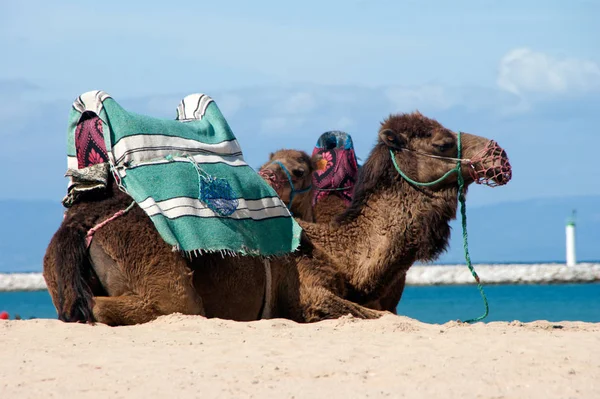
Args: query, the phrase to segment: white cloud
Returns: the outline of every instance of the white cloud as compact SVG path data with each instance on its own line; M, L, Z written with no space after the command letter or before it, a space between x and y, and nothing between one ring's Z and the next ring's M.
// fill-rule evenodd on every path
M497 83L501 89L519 95L527 93L553 93L586 92L600 89L600 66L592 61L570 58L558 59L543 53L533 51L527 48L518 48L507 53L500 61L499 72Z

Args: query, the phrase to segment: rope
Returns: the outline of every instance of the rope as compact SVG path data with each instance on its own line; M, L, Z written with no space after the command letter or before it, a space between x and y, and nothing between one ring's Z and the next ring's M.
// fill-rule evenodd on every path
M86 244L87 249L91 244L92 238L96 231L115 219L125 214L131 210L136 203L134 200L126 209L121 210L117 212L111 217L107 219L96 225L88 231L85 238Z
M432 186L441 182L451 175L452 173L456 172L460 175L458 172L460 169L460 163L455 167L447 172L440 178L434 181L425 183L417 182L411 179L405 174L401 170L397 164L393 150L390 149L390 153L392 157L392 161L396 169L401 176L410 183L417 186L426 186L424 187ZM460 148L459 151L460 153Z
M465 323L473 323L485 319L489 313L489 305L480 280L472 265L468 248L467 218L466 213L466 200L464 192L464 178L460 172L458 175L459 192L458 196L461 207L462 228L463 238L463 244L466 263L472 275L477 283L477 287L483 300L485 310L483 315L465 321Z
M312 188L312 185L310 185L304 189L296 190L295 186L294 186L292 177L288 170L281 161L273 161L272 163L278 164L280 167L284 172L285 173L289 183L291 192L290 193L290 199L288 207L289 208L291 209L292 203L294 198L296 194L300 194L306 192Z
M457 173L458 187L458 199L460 203L462 223L463 243L465 257L466 263L472 275L477 283L477 287L483 300L485 310L483 315L465 321L465 323L473 323L485 319L489 313L489 305L479 277L475 271L471 261L468 246L467 220L466 211L466 202L464 186L464 178L460 172L461 162L466 161L461 159L461 132L459 131L457 135L457 149L458 153L457 158L443 157L434 156L437 158L451 160L456 160L457 163L455 167L436 180L428 183L417 182L411 179L401 170L397 164L393 150L390 149L390 154L395 168L400 175L411 184L418 186L432 186L439 183L455 172Z
M447 161L451 161L469 164L473 162L472 161L471 159L465 159L442 156L439 156L422 152L421 152L417 150L407 148L403 148L403 150L409 151L420 155L428 157Z

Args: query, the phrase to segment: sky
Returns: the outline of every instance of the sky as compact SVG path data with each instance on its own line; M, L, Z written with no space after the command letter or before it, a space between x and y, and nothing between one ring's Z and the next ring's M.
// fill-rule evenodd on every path
M180 1L171 4L142 1L0 1L0 177L2 184L0 199L46 199L59 202L66 190L66 126L71 104L78 95L89 90L103 89L127 109L153 116L174 118L177 104L187 93L206 92L216 101L240 142L247 161L256 168L268 158L269 152L286 147L310 152L321 132L341 129L352 135L359 158L364 160L375 142L379 123L390 114L419 110L447 127L495 139L506 149L513 166L513 182L502 188L475 187L469 191L469 203L480 205L536 198L600 194L600 168L597 161L600 138L600 1L429 0L261 1Z

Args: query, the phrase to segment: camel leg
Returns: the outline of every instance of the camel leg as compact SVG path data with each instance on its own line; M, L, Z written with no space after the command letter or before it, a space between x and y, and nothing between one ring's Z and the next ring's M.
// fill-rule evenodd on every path
M311 322L337 318L349 314L360 319L375 319L381 317L385 312L367 308L343 298L345 286L342 276L338 274L334 268L330 267L328 263L330 259L317 251L312 259L304 258L298 262L298 268L300 280L299 293L299 300L304 322Z
M184 306L176 306L171 302L171 309L158 304L153 304L146 301L140 295L125 295L117 297L94 297L93 315L98 322L112 326L139 324L148 322L160 316L177 312L190 315L202 315L204 312L200 304L195 303L191 301L187 304L181 304Z
M300 286L300 300L303 313L303 317L306 322L314 322L326 319L333 319L350 314L355 317L363 319L376 319L387 313L370 309L341 298L325 288L317 286Z
M110 325L127 325L144 323L166 314L179 313L205 316L202 300L194 288L192 280L193 275L184 259L179 255L169 251L160 261L155 260L149 263L129 264L124 261L118 262L113 259L104 248L104 244L101 240L93 239L90 249L93 267L109 296L99 296L94 298L93 314L96 321Z
M389 311L397 315L396 309L401 299L405 285L406 279L406 275L404 272L392 285L392 286L384 297L380 299L379 304L381 309Z
M113 326L122 325L130 325L144 323L153 320L160 316L175 313L180 313L188 315L199 315L204 316L205 314L202 302L199 296L194 291L183 295L175 295L171 292L163 292L164 300L150 295L144 295L134 294L109 297L95 297L94 300L93 312L94 318L98 322Z

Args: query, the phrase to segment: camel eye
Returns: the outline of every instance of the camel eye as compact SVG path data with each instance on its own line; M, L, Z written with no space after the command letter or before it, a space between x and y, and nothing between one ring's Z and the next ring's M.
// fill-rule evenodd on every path
M299 178L304 176L304 170L302 169L294 169L292 172L294 176Z
M440 144L435 144L433 145L437 150L441 152L445 152L449 150L454 147L454 143L452 142L448 143Z

